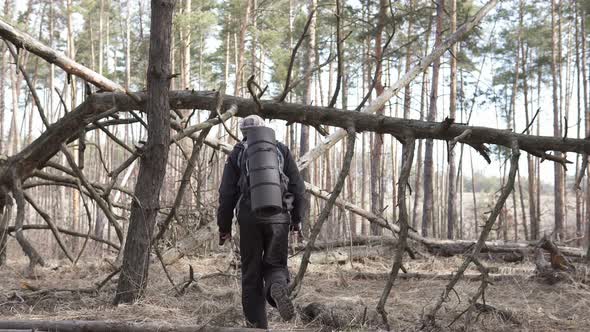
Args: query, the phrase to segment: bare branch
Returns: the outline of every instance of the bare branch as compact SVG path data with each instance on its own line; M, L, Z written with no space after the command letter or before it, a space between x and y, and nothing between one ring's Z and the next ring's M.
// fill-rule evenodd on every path
M387 281L376 308L377 312L381 314L383 321L389 331L390 329L387 314L385 310L385 305L400 269L403 267L403 255L406 249L409 230L408 215L406 200L406 190L410 175L413 162L415 139L412 137L407 137L403 143L403 147L402 156L403 154L402 165L398 185L398 196L399 222L400 232L392 267Z
M346 152L344 158L343 164L336 183L332 192L326 204L323 208L314 226L304 253L302 258L300 267L298 272L292 283L289 286L289 290L292 296L296 296L299 290L308 265L312 250L312 248L324 222L328 217L336 201L344 186L345 181L349 174L351 164L354 153L354 145L356 137L356 133L353 127L347 129L348 134Z
M450 281L432 309L424 318L423 327L432 327L435 323L435 318L438 311L440 309L454 287L461 278L471 262L472 263L483 247L488 236L494 225L496 220L502 209L506 201L513 189L518 166L518 162L520 155L519 147L517 141L512 141L512 155L510 159L510 169L508 179L504 187L502 188L501 193L481 232L478 240L471 250L471 254L468 254L452 280Z
M62 239L58 228L56 227L51 218L44 210L40 208L32 198L31 196L26 193L23 193L25 199L42 218L46 222L54 236L58 245L62 250L70 262L74 262L73 254L72 255Z
M69 74L73 74L85 80L106 91L115 91L126 92L125 88L101 75L81 65L64 55L57 52L51 48L43 44L31 36L18 30L0 18L0 37L11 42L19 49L25 49L41 57L50 63L54 64L61 68Z
M287 73L287 77L285 83L285 87L281 95L277 99L278 103L284 101L289 91L289 86L292 74L293 67L296 55L298 50L307 34L307 32L312 21L315 11L311 11L309 15L302 34L293 49L289 65Z

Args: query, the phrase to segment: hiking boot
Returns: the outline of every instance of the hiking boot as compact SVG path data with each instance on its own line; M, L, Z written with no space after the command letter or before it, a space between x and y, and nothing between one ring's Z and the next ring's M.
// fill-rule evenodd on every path
M275 283L271 285L270 292L271 297L274 301L281 317L283 320L287 321L291 320L295 314L295 309L293 304L290 298L289 299L287 288L283 285Z

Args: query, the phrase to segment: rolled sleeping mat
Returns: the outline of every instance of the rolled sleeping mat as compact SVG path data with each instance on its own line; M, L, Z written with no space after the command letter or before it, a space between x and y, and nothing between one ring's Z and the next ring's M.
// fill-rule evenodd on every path
M264 127L254 127L248 130L247 141L247 149L246 153L249 178L249 184L251 208L255 215L262 217L267 217L281 213L283 210L283 202L281 186L281 179L278 160L275 133L272 128Z

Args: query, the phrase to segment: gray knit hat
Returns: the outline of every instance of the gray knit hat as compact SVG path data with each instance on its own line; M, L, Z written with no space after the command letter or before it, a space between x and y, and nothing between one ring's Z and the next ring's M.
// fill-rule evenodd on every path
M250 115L243 119L240 123L239 127L242 132L253 127L265 127L265 124L264 119L257 115Z

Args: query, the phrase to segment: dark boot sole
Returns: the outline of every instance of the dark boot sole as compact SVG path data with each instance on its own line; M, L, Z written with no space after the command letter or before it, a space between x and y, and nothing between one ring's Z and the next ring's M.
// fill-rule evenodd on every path
M295 315L295 309L293 304L291 300L288 295L287 288L281 285L277 284L271 285L270 294L272 298L275 302L281 318L287 321L291 320Z

